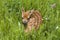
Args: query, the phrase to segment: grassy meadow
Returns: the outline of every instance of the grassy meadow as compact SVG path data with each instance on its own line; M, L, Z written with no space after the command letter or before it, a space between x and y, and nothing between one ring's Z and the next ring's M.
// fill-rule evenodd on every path
M0 0L0 40L60 40L60 0ZM24 7L26 11L27 10L35 9L40 11L43 19L43 22L40 26L39 30L37 31L32 30L32 32L30 33L25 33L24 31L24 27L22 23L22 19L21 15L22 17L21 13L22 15L21 11L22 7Z

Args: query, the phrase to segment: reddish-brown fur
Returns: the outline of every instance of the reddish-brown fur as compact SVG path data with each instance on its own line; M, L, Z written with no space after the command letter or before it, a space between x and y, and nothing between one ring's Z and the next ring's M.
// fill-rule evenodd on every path
M42 18L41 15L38 10L30 10L25 12L24 10L22 11L22 17L23 17L22 21L26 21L27 22L27 26L25 30L25 32L31 31L32 30L32 28L38 29L40 24L42 23ZM28 20L28 18L30 19ZM30 18L29 17L30 17Z

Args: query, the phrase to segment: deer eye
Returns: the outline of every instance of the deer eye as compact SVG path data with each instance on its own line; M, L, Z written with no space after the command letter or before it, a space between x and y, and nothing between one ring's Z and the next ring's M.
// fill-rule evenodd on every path
M30 19L29 17L28 20Z
M31 17L28 18L28 19L29 20Z

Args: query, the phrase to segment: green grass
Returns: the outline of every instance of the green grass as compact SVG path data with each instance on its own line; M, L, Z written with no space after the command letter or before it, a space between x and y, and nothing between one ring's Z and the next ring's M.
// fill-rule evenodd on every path
M60 0L0 0L0 40L60 40ZM30 33L24 33L23 29L24 31L24 26L22 24L21 11L22 6L23 8L24 6L25 10L30 10L34 8L35 9L40 11L43 18L43 22L41 26L40 24L40 27L38 31L33 31Z

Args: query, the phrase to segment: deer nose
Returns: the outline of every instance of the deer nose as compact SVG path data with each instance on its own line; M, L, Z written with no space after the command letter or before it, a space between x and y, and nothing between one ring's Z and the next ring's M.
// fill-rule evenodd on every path
M23 21L23 24L27 24L27 21Z

